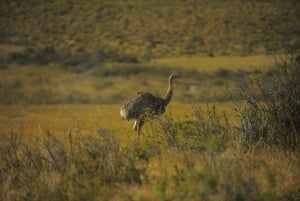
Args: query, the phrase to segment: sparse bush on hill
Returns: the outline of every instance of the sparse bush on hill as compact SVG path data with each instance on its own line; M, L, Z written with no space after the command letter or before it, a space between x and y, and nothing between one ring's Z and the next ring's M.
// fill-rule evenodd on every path
M56 51L52 46L44 46L46 47L38 48L26 48L25 50L17 52L13 52L8 54L6 59L8 63L10 63L14 62L20 64L25 64L23 65L32 64L45 65L52 62L56 62L59 61L59 55Z
M7 69L8 68L8 64L6 60L7 59L1 59L0 57L0 69Z
M97 53L89 53L83 50L78 51L73 53L69 51L59 51L51 46L44 46L46 47L34 48L27 48L23 51L9 53L8 55L0 60L0 68L4 68L10 63L16 63L24 65L37 64L37 65L44 66L50 63L57 63L61 65L63 69L73 72L79 73L84 72L96 66L98 66L105 62L133 63L139 63L139 60L136 56L128 54L120 54L114 50L106 49L99 49Z
M50 46L56 48L57 53L70 52L75 52L80 49L89 53L96 52L104 46L108 50L106 56L118 60L135 62L143 58L147 59L170 56L183 55L206 55L210 56L225 55L245 55L280 51L291 45L299 50L299 32L299 4L296 0L276 1L247 1L237 0L219 1L191 0L181 1L165 0L161 2L154 0L130 1L118 1L104 0L100 2L96 0L72 2L64 2L60 0L54 0L50 2L42 2L38 4L33 0L22 2L15 0L1 0L0 13L4 13L0 17L0 39L2 43L22 45L26 47L37 47Z
M98 58L92 58L91 55L90 55L83 51L79 51L81 52L72 53L68 52L61 54L59 59L55 62L58 62L61 66L64 69L70 72L79 73L85 72L86 71L96 66L97 65L101 65L103 61L102 61Z
M288 55L284 58L280 57L276 57L276 66L272 73L264 77L261 76L257 78L251 77L246 72L240 72L239 78L236 83L238 94L242 100L246 103L246 107L242 107L237 101L235 107L241 121L240 127L243 137L243 141L246 143L255 143L262 140L265 144L278 145L287 149L299 149L300 137L299 133L300 123L300 65L293 55Z

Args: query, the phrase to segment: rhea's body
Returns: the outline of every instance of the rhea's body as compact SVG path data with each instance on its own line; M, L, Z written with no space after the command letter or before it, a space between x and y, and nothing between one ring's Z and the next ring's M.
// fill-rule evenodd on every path
M172 74L169 78L169 82L168 89L164 98L159 97L153 95L149 93L140 92L130 97L125 100L124 101L121 107L120 114L121 118L128 120L134 120L135 122L133 129L136 130L138 135L139 135L142 127L144 123L146 115L152 116L153 115L160 115L165 112L165 109L171 100L173 93L173 82L176 78L180 77L176 74Z

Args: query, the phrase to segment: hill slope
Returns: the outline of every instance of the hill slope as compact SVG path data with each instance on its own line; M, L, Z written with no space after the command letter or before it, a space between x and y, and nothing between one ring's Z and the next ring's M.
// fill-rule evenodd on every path
M161 1L155 0L105 0L101 1L93 0L86 1L82 0L74 1L55 0L47 1L29 0L25 1L11 0L1 0L0 5L0 37L2 43L15 44L33 48L42 47L50 47L59 52L84 52L109 56L113 57L117 55L133 55L140 59L145 59L155 57L175 56L185 54L224 55L244 55L256 53L264 53L281 50L288 45L293 45L299 48L300 38L300 4L298 0L276 1L259 0L254 1L230 0L226 1L216 0L212 1L200 0L165 0Z

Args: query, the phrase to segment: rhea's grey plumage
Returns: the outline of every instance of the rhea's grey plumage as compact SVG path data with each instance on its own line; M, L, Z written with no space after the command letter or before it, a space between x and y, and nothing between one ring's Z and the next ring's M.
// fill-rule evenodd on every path
M178 74L171 74L169 77L169 82L168 89L164 98L159 97L153 95L149 93L140 92L128 98L123 102L121 107L120 114L123 119L130 120L135 120L135 123L133 128L136 130L138 135L140 135L140 132L145 120L145 116L146 114L153 115L160 115L165 112L165 108L169 103L171 100L173 93L173 82L176 78L180 78Z

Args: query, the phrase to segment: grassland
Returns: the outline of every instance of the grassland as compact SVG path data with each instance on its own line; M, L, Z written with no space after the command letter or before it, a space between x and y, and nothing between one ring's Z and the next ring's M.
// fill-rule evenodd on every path
M0 0L0 201L77 200L150 200L171 201L175 200L232 201L300 200L300 133L300 93L299 48L300 6L297 0L277 1L205 0L140 0L66 1L62 0L38 1ZM158 118L148 119L139 139L132 129L132 123L119 119L119 109L122 99L139 91L144 91L163 96L167 86L167 77L173 72L180 73L181 79L175 81L173 99L165 114ZM280 54L287 49L295 54Z
M185 129L190 129L188 120L196 120L197 116L195 112L199 110L187 105L172 103L167 112L167 116L147 124L138 144L131 124L120 120L118 115L119 105L74 105L14 106L1 106L1 172L1 200L20 200L24 199L37 200L80 200L84 199L93 200L246 200L298 200L300 184L298 179L300 175L299 162L299 156L292 152L286 153L281 149L260 144L246 148L239 143L240 136L224 122L223 109L230 115L234 116L233 104L227 103L220 103L215 105L217 114L214 115L213 105L199 104L193 106L202 108L202 120L198 120L199 126L204 123L207 130L211 136L198 136L199 140L180 135ZM238 125L238 119L230 118L230 125ZM176 135L167 129L176 130ZM185 136L190 132L186 131Z
M300 196L300 173L299 142L299 64L293 57L279 65L279 70L271 70L268 56L254 56L249 58L244 57L196 58L158 59L139 67L140 71L127 64L108 63L104 69L93 68L80 73L65 70L59 67L23 66L15 64L5 69L1 69L2 83L2 90L7 90L1 98L15 97L0 105L0 162L0 199L4 201L21 200L212 200L298 200ZM165 114L159 118L148 121L138 140L132 128L132 124L119 118L119 104L91 104L93 99L86 99L86 104L78 104L78 99L72 104L61 103L57 104L33 104L43 98L47 101L52 100L53 96L45 96L49 91L64 90L68 91L70 86L77 90L82 89L91 96L104 91L105 87L92 89L84 88L94 82L109 82L106 93L117 92L126 95L137 89L137 78L143 79L141 86L155 86L160 93L165 84L165 75L174 70L180 70L183 78L175 84L176 92ZM232 94L235 101L221 101L214 97L215 102L200 103L190 95L191 100L179 99L186 88L181 86L192 81L203 84L203 78L210 89L214 90L216 78L222 79ZM244 71L238 74L233 71L232 62L241 67ZM111 88L111 84L125 79L127 84ZM35 87L44 90L43 94L30 92L35 91ZM114 71L120 64L122 71ZM222 91L222 85L218 85L217 90ZM197 89L196 94L205 89ZM15 96L19 91L23 96ZM120 96L113 98L119 102ZM237 75L234 82L232 75ZM29 97L22 102L23 97Z

